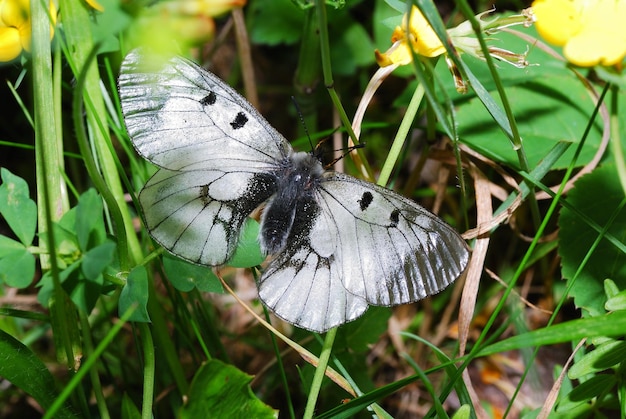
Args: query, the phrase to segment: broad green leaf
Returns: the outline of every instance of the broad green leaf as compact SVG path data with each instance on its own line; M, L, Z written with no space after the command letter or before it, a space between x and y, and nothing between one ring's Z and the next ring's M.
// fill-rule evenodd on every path
M147 305L149 296L148 283L148 275L144 266L137 266L131 270L128 276L127 281L120 294L118 309L120 317L133 305L138 305L130 319L131 321L140 322L150 322L150 318L147 309Z
M33 397L42 407L45 410L50 407L58 395L56 391L56 386L53 377L44 364L31 350L16 339L2 330L0 330L0 354L2 354L2 362L0 362L0 376ZM58 411L56 417L65 418L75 417L66 406Z
M89 249L102 243L106 237L106 232L103 217L103 206L102 199L94 189L90 189L80 196L78 205L76 206L75 225L76 236L81 250L85 252Z
M49 307L49 301L53 294L54 288L51 271L47 271L36 285L40 288L37 298L40 304L45 307ZM77 278L80 265L80 261L77 261L62 270L59 274L59 279L66 292L70 293L76 283L75 279L72 283L72 279ZM69 280L72 286L67 286L65 283Z
M261 252L258 239L260 226L255 220L248 218L244 224L237 248L234 255L227 263L230 266L244 268L260 265L265 259Z
M184 292L190 292L195 286L199 291L206 292L210 292L223 293L223 289L219 280L210 267L195 265L170 255L165 255L163 258L164 269L168 279L173 286L178 290Z
M295 44L300 38L304 22L304 12L293 4L291 0L269 0L257 1L250 1L247 15L248 19L248 25L251 39L254 43L270 45L287 44Z
M24 250L25 246L21 243L9 238L5 236L0 235L0 259L6 255L14 252L20 250Z
M115 243L107 240L103 243L89 250L83 255L82 264L82 271L87 279L88 280L94 280L103 273L107 266L111 264L113 260L116 247Z
M36 203L29 196L29 191L28 184L21 178L12 174L9 170L1 167L0 172L2 179L2 183L0 186L0 213L5 219L11 229L22 243L26 246L31 246L35 233L37 218L37 210Z
M507 90L529 163L530 169L534 168L558 142L565 141L577 144L582 137L588 120L593 111L593 105L587 92L577 79L568 75L549 75L540 79L510 86ZM480 101L474 97L459 107L457 117L461 141L488 157L494 160L519 169L519 159L510 141L497 126ZM589 134L580 156L577 161L577 165L582 165L590 161L598 149L602 131L597 124ZM553 169L562 169L568 166L576 147L571 147L556 163Z
M26 288L32 283L35 273L35 257L24 248L20 249L4 255L0 260L0 282L12 287L19 288Z
M239 418L243 419L258 418L278 418L278 412L260 401L253 393L249 386L252 377L244 373L232 365L226 364L214 358L202 366L195 375L189 389L187 400L180 413L179 417L185 419L209 417L222 418Z
M562 272L568 283L572 281L570 292L577 307L582 308L584 315L599 315L605 312L604 306L606 299L603 282L606 278L612 278L619 289L626 289L626 255L605 238L601 240L577 278L573 278L585 257L600 234L570 209L564 208L559 216L559 252L562 262ZM615 167L609 163L578 180L568 195L567 199L570 205L597 223L600 228L604 227L624 197ZM622 209L607 231L624 243L626 240L626 209Z
M379 340L381 335L388 329L388 321L391 315L391 310L386 307L370 307L366 313L358 319L343 326L339 329L336 340L338 347L343 347L350 348L350 351L357 353L366 351L370 345L375 343Z
M331 61L333 65L333 70L336 74L345 75L354 75L357 68L374 63L375 59L374 51L375 47L368 33L361 23L355 20L343 11L336 12L337 18L333 20L332 27L340 27L343 29L337 35L333 41L333 48L331 48Z

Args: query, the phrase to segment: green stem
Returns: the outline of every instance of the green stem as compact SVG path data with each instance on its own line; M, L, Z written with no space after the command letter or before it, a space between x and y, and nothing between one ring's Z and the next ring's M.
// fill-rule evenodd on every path
M109 419L110 415L106 403L96 364L94 363L93 367L89 369L89 373L91 384L93 388L93 394L96 400L96 404L98 408L99 417L103 419ZM93 356L94 349L93 346L93 342L91 334L91 327L87 315L79 309L78 314L81 325L81 329L85 352L84 354L87 358Z
M32 41L32 67L35 139L35 148L39 229L39 233L47 233L48 240L40 241L40 246L49 252L49 257L40 256L42 269L51 271L54 287L54 293L50 303L51 325L64 325L65 327L54 328L53 333L58 349L58 356L70 369L74 369L74 361L72 337L75 326L69 321L71 317L66 310L71 310L65 303L67 297L60 284L54 236L53 222L58 221L69 206L61 174L62 166L62 138L57 136L55 120L61 116L49 111L54 108L53 83L50 38L50 21L46 2L31 0Z
M402 150L404 144L417 114L420 105L424 96L425 91L423 85L420 83L415 90L399 128L394 139L386 160L381 170L377 183L380 185L385 186L387 183L394 167Z
M150 327L145 323L137 323L140 333L144 358L143 396L142 405L142 419L150 419L154 416L152 411L154 396L155 372L155 351Z
M342 105L338 95L334 87L334 82L332 74L332 69L330 59L330 47L327 23L326 8L324 0L315 0L318 22L318 26L320 41L320 47L322 66L322 70L324 78L324 82L334 106L338 113L343 125L347 131L354 144L359 144L358 140L352 128L351 123ZM372 172L361 150L356 148L360 161L368 175L369 179L374 179Z
M319 358L319 362L314 375L307 401L303 418L305 419L309 419L313 417L315 407L321 386L332 350L332 348L338 328L336 327L329 330L326 334L321 353Z
M316 12L316 8L310 8L304 11L304 24L302 34L302 40L299 55L298 66L294 74L295 99L304 120L304 126L299 131L303 131L305 128L314 132L318 131L318 126L315 96L314 93L320 81L320 39L317 28Z
M616 85L611 85L611 106L610 110L611 148L614 157L620 183L626 195L626 166L619 128L618 106L619 100L619 87Z

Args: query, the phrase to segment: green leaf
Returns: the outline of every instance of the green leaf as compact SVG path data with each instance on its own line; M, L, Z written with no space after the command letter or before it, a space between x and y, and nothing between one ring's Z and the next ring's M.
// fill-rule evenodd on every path
M106 232L103 217L103 206L102 199L97 193L95 189L90 189L80 196L78 204L75 209L75 227L76 235L80 249L85 252L89 249L102 243L106 237Z
M59 267L63 269L70 264L80 259L81 253L75 234L72 231L73 227L69 229L65 227L61 223L65 219L65 215L59 223L53 223L52 225L54 232L54 244L57 251L59 262ZM39 237L41 241L48 242L48 232L39 233ZM72 209L66 215L75 213ZM68 216L73 220L73 215Z
M607 300L604 307L607 311L626 310L626 290L625 290L618 293L612 297Z
M138 305L136 309L129 320L137 322L150 322L150 318L147 309L147 304L149 296L148 283L148 275L144 266L137 266L131 270L128 276L127 281L121 292L119 300L118 309L120 317L133 305Z
M576 306L583 309L585 315L599 315L605 312L604 306L606 299L603 282L606 278L612 278L619 289L626 289L626 255L606 239L602 239L592 253L586 264L573 283L571 283L582 262L600 234L571 209L563 208L559 218L559 252L562 262L562 273L571 285L570 294L574 299ZM571 206L595 222L600 228L604 227L624 198L624 194L619 183L617 171L613 165L607 164L578 180L568 195L567 199ZM623 242L626 235L626 209L622 209L607 231Z
M248 15L248 20L247 24L252 42L258 44L274 45L283 44L295 44L300 38L304 21L304 12L297 7L289 0L268 0L258 1L249 2L247 17Z
M210 417L237 418L245 419L254 418L278 418L278 412L260 401L253 393L249 387L252 377L244 373L232 365L226 364L216 359L212 359L202 366L195 375L189 389L187 402L181 411L179 417L183 419L190 418Z
M49 301L54 292L54 286L51 271L47 271L36 285L40 288L37 298L40 304L45 307L49 307ZM69 278L72 285L76 283L76 279L72 282L71 278L76 278L78 269L80 266L80 262L78 261L63 269L59 274L59 279L64 289L69 295L73 288L65 285Z
M34 398L44 410L51 406L58 395L55 390L56 388L54 380L51 374L41 360L27 347L12 336L0 329L0 354L2 354L2 362L0 362L0 376L25 392ZM70 418L74 417L67 407L58 410L56 416L62 418Z
M86 279L92 281L96 280L112 262L114 258L114 254L116 247L116 243L107 240L103 243L91 249L84 254L81 267Z
M565 141L577 144L583 135L587 121L593 110L593 103L588 99L588 93L577 79L571 76L549 75L541 79L507 87L507 93L510 98L516 98L511 104L513 109L530 167L535 167L538 163L558 142ZM519 169L519 159L509 140L503 134L479 100L475 97L459 107L457 121L461 140L475 150L492 159ZM577 163L579 166L589 162L597 151L600 143L601 130L597 124L589 134ZM556 163L553 169L562 169L567 167L575 151L575 147L571 147Z
M337 18L333 19L332 28L341 28L341 32L334 31L333 47L331 49L331 61L333 64L333 70L336 74L345 75L353 75L357 68L371 64L375 61L375 56L373 52L375 47L367 31L360 22L356 21L348 14L343 11L336 12Z
M573 365L568 372L569 379L578 379L586 375L602 371L615 366L626 359L626 342L622 341L610 341L600 345L592 351L586 354Z
M141 413L131 398L125 392L122 399L122 404L121 415L122 419L142 419Z
M164 269L168 279L173 286L178 290L184 292L190 292L195 286L199 291L206 292L210 292L223 293L223 288L219 280L210 267L195 265L170 255L165 255L163 258Z
M32 283L35 273L35 258L27 249L23 248L4 255L0 261L0 283L3 283L9 286L22 289L27 287Z
M31 245L34 238L37 219L37 210L36 203L29 196L29 191L28 184L21 178L12 174L9 170L1 167L0 172L3 181L0 187L0 212L11 229L22 243L25 247Z
M597 337L616 336L623 336L626 329L626 312L621 311L594 317L570 321L536 330L511 337L488 346L480 350L477 356L485 356L497 353L524 348L549 345L566 342L577 341L584 338L592 339Z
M587 403L594 398L608 391L616 385L616 377L613 375L597 375L575 387L566 397L560 400L556 408L558 413L570 410L584 403Z
M25 246L21 243L9 238L5 236L0 235L0 258L2 258L9 254L19 250L24 250Z
M338 332L335 346L349 348L351 352L357 353L367 351L370 345L376 343L380 337L388 328L388 321L391 315L391 310L386 307L370 307L366 313L358 319L341 327Z
M226 263L230 266L244 268L260 265L265 259L261 252L258 239L260 226L255 220L248 218L244 224L237 248L232 258Z

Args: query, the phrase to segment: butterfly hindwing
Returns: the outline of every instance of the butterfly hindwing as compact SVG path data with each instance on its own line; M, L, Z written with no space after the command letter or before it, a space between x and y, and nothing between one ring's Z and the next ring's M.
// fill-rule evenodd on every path
M146 225L152 237L161 245L176 255L198 264L214 266L223 264L232 257L238 241L242 225L249 213L273 194L275 189L275 179L270 175L246 172L190 171L172 171L161 169L147 182L140 195Z
M162 62L138 49L127 55L122 65L118 85L127 130L138 152L154 164L170 170L208 170L212 169L231 170L267 171L291 152L291 146L247 101L217 77L192 62L181 57L174 57Z
M367 302L362 298L347 292L341 280L341 267L332 254L328 254L320 249L316 250L311 245L311 229L322 214L315 200L298 203L296 219L287 244L283 251L274 256L259 281L259 298L280 317L289 322L305 329L321 332L355 319L361 316L368 308ZM328 235L326 239L333 240Z

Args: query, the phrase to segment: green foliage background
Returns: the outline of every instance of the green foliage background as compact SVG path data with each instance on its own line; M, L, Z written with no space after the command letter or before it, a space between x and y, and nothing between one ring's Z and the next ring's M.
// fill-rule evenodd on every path
M478 408L506 416L537 417L544 411L554 417L603 417L625 413L623 377L626 277L624 269L626 212L619 157L624 145L625 76L610 69L573 69L536 44L511 33L494 34L499 46L526 52L531 65L521 70L499 62L491 71L485 62L463 55L456 64L471 83L468 94L457 94L444 59L421 60L398 70L382 84L364 119L362 157L375 172L389 175L391 185L432 208L434 199L424 155L453 171L440 215L462 232L476 226L475 168L489 180L497 213L507 211L519 195L521 203L508 220L489 228L489 250L478 267L482 282L466 315L474 316L465 357L460 357L451 314L456 314L461 285L414 308L372 308L361 318L324 337L277 323L286 337L262 328L227 295L213 270L184 263L154 246L141 224L135 196L155 168L136 155L123 127L115 80L123 54L140 42L141 13L151 2L100 1L105 11L96 12L80 1L59 0L61 19L50 44L48 17L43 7L33 7L33 52L0 69L8 85L1 88L6 110L0 132L0 376L11 384L0 396L0 415L39 413L49 417L194 417L213 414L223 417L312 417L394 416L475 417ZM294 95L311 139L325 138L339 128L333 113L353 115L375 70L374 49L387 50L392 29L408 6L398 1L302 2L255 0L243 8L262 112L300 151L309 149L309 140L289 97ZM215 44L183 49L205 59L229 84L240 88L247 70L232 32L219 32ZM462 372L483 373L485 363L497 364L501 379L516 390L499 403L486 398L474 404ZM262 260L256 239L258 224L250 220L236 256L222 273L229 283L241 280L242 267L257 276ZM489 7L485 4L472 11L464 0L437 3L450 27ZM356 390L353 396L316 372L306 355L326 355L340 382ZM445 29L433 1L415 1L438 33ZM530 390L536 395L554 391L556 402L520 397ZM525 4L497 1L498 12L521 9ZM513 352L523 366L511 373L505 361ZM486 392L491 383L473 377L473 387ZM359 176L358 166L346 157L346 171ZM219 31L231 25L229 15L216 20ZM565 183L582 169L589 171L572 185ZM417 87L426 89L424 99L414 106ZM31 397L42 410L35 413L24 400ZM448 144L444 157L436 152L445 136ZM263 308L249 297L247 301L263 314ZM531 27L522 32L536 39ZM593 94L603 93L597 106ZM398 128L408 118L407 131ZM392 144L401 144L395 157Z

